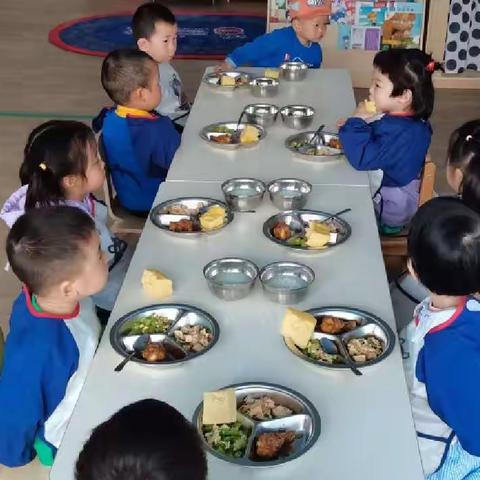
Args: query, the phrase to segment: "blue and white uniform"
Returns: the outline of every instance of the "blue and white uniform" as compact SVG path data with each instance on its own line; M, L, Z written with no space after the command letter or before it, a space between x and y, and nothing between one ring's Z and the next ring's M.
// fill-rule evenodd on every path
M480 302L471 297L465 297L457 308L441 310L435 309L431 304L430 298L425 299L416 309L414 319L400 335L404 340L404 366L423 467L427 480L441 480L480 479Z
M17 298L13 306L10 321L10 330L5 344L4 363L0 378L0 463L12 467L21 466L31 461L35 457L34 442L40 440L55 449L59 447L66 428L78 398L97 347L100 333L100 328L91 299L84 299L69 316L58 317L37 310L33 304L29 293L25 289Z

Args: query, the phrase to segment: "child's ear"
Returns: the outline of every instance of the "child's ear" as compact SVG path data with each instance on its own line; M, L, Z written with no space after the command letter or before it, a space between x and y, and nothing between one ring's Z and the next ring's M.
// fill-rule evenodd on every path
M418 281L418 278L416 273L413 267L413 264L411 258L408 258L407 263L407 269L409 273L414 279Z
M412 104L413 96L412 91L409 89L405 89L402 94L398 97L397 97L405 108Z
M62 187L67 190L70 189L77 187L79 185L80 181L79 175L69 175L67 176L62 178L61 183L62 183Z
M59 289L61 294L64 298L71 299L76 297L77 295L77 291L73 282L69 280L65 280L60 284Z
M146 52L148 51L149 43L147 39L145 38L141 38L136 41L138 49Z

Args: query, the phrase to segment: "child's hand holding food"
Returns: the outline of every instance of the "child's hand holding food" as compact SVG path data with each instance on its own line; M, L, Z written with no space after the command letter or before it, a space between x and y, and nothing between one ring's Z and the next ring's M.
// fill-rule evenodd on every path
M352 117L358 117L363 119L367 119L370 118L376 114L376 107L374 102L369 100L365 100L361 102L360 102L357 107L355 111L353 112Z

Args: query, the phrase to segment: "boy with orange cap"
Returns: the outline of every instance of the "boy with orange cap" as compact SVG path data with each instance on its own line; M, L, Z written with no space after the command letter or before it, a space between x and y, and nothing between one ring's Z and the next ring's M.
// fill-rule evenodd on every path
M322 61L322 51L319 43L324 36L331 11L331 0L287 0L287 14L292 25L265 34L257 38L252 42L236 49L226 57L225 61L216 69L226 71L241 66L266 67L278 67L286 61L301 61L311 68L320 68Z

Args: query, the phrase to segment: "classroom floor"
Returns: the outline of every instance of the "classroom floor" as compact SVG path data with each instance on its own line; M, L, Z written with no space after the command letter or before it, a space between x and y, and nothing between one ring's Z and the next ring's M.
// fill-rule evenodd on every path
M48 43L47 38L48 31L57 24L73 18L117 11L133 10L142 2L138 0L73 0L66 1L53 0L17 0L1 3L0 10L0 58L2 67L0 71L0 122L0 200L1 204L18 186L18 168L22 158L22 152L28 132L35 126L59 114L89 116L95 114L101 107L110 103L100 86L99 75L102 58L73 54L60 50ZM432 122L434 133L431 151L433 159L439 167L437 175L437 191L448 192L444 178L445 150L451 131L466 120L480 117L480 91L439 90ZM212 7L210 0L171 0L164 3L174 6L199 7L203 9L242 10L266 12L266 0L232 0L229 4L224 0L216 0L216 6ZM12 300L18 293L19 286L12 273L0 271L0 328L6 330ZM175 62L190 98L194 98L204 68L213 62L184 60ZM43 480L48 478L48 469L42 467L35 462L21 469L10 469L0 466L0 480ZM0 253L0 265L5 265L4 242L7 230L2 223L0 227L1 248ZM356 90L357 100L366 96L366 90Z

